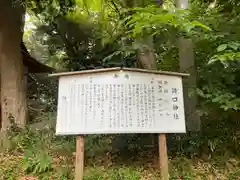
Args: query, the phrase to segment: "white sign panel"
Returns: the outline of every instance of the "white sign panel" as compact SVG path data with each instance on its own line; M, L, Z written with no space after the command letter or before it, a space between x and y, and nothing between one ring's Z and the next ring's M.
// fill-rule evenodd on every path
M182 83L182 77L169 75L145 73L129 71L112 71L105 72L64 76L60 76L59 83L59 90L58 109L56 130L56 134L62 135L85 134L98 134L121 133L185 133L185 122Z

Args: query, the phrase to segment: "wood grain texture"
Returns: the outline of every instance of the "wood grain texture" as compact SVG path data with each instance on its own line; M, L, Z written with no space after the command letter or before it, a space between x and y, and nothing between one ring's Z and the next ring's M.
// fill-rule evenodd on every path
M76 141L76 156L75 173L75 180L81 180L83 179L84 163L84 136L77 136Z
M183 73L173 72L165 71L151 70L135 68L124 68L116 67L114 68L106 68L102 69L86 70L82 71L66 72L50 74L48 75L49 77L64 76L81 75L85 74L98 73L107 72L122 71L120 70L125 71L138 72L142 73L157 74L167 75L178 76L186 77L190 75L189 74Z
M159 139L158 137L159 145L159 160L161 175L161 179L164 180L169 180L168 162L167 149L166 138L166 134L159 134Z

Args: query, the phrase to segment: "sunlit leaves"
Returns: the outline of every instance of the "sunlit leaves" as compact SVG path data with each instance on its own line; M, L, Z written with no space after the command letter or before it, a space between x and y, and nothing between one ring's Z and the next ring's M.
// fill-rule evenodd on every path
M211 28L207 26L202 23L201 23L198 21L195 20L191 22L191 23L195 29L195 27L201 27L201 28L209 31L213 30Z
M52 11L52 15L53 17L56 13L56 11L59 12L66 13L69 9L69 8L74 6L74 1L76 0L66 0L62 1L56 0L25 0L25 6L26 6L29 13L39 14L42 13L49 13L47 12Z
M240 42L234 41L233 42L229 42L227 45L228 47L234 50L240 50Z
M236 41L230 41L230 42L219 45L216 50L217 52L212 58L211 56L210 62L209 60L208 64L212 64L219 61L226 67L228 66L228 61L240 61L240 43Z
M144 32L147 35L156 34L157 31L161 32L162 31L166 30L166 31L170 28L175 28L179 33L183 32L184 33L192 33L192 31L196 31L198 30L195 28L200 28L204 30L211 30L209 27L198 21L194 20L192 21L188 15L189 14L187 10L179 10L175 9L172 11L167 11L161 8L152 6L148 6L150 7L140 8L134 8L133 11L134 12L131 19L126 25L133 27L132 34L134 38L138 36L144 36Z
M96 38L101 38L102 40L102 44L104 45L116 39L116 38L121 32L122 27L120 25L120 10L121 6L120 8L117 2L106 0L95 0L91 1L83 0L76 0L76 5L73 10L67 14L67 18L79 23L83 23L88 24L93 26L95 30L94 34L96 35Z
M193 40L195 44L196 65L199 73L199 95L204 99L204 103L209 102L216 104L221 108L225 109L230 108L236 109L237 100L237 96L234 96L237 90L236 84L230 88L222 82L222 78L236 80L238 64L233 64L240 60L239 25L239 17L235 15L231 15L222 13L222 8L217 4L212 8L208 8L209 3L204 3L200 1L193 1L189 10L177 10L174 6L174 1L170 0L164 1L163 8L160 8L155 1L144 1L145 6L133 8L133 5L139 4L139 1L128 1L106 0L74 0L75 5L70 8L61 1L55 0L47 3L39 4L33 1L32 8L38 9L38 13L44 6L45 10L40 12L43 20L42 24L47 24L43 29L48 35L48 41L44 42L49 45L51 52L50 64L67 67L71 70L85 67L89 67L89 60L93 58L97 61L104 64L108 62L118 65L122 60L129 61L131 58L136 61L136 51L142 48L145 42L140 42L139 39L144 39L147 37L153 37L153 48L160 69L178 70L178 53L176 47L176 39L180 36L184 36ZM78 28L73 28L66 24L57 27L53 26L61 18L75 23ZM59 27L66 32L64 37L59 35ZM63 57L61 51L65 53ZM155 2L155 6L151 5Z
M227 48L227 44L220 44L222 45L218 46L217 51L219 52L223 51Z

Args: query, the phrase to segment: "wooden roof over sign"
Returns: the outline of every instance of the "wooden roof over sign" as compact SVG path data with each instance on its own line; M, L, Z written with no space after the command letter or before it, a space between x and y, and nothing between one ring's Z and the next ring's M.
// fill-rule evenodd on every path
M49 75L50 77L55 76L65 76L78 75L94 73L108 72L119 71L124 71L137 72L144 73L157 74L168 75L175 76L179 76L183 77L185 76L189 76L189 74L182 73L176 72L163 71L151 70L135 68L127 68L116 67L112 68L105 68L101 69L87 70L71 72L64 72L52 74Z
M54 71L55 69L41 63L32 57L31 56L27 50L27 49L23 42L21 44L21 49L23 60L23 64L28 67L28 72L33 73L49 73Z

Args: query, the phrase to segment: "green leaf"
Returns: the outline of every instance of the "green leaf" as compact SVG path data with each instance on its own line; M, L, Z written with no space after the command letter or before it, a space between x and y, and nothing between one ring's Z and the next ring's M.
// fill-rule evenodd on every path
M218 58L220 61L226 61L227 59L228 58L224 55L219 55Z
M229 47L235 50L239 50L238 49L240 46L240 44L235 42L232 42L228 44Z
M192 21L191 23L192 25L202 27L202 28L210 31L213 30L209 27L203 24L198 21Z
M225 50L225 48L226 50L228 45L226 44L220 44L222 45L218 46L217 51L220 52Z
M115 51L115 52L109 55L103 59L103 62L105 62L110 60L115 56L121 55L123 52L121 51Z
M214 56L209 60L208 65L212 64L219 60L217 55Z
M202 97L205 97L205 95L203 91L201 89L197 88L196 90L198 95Z

